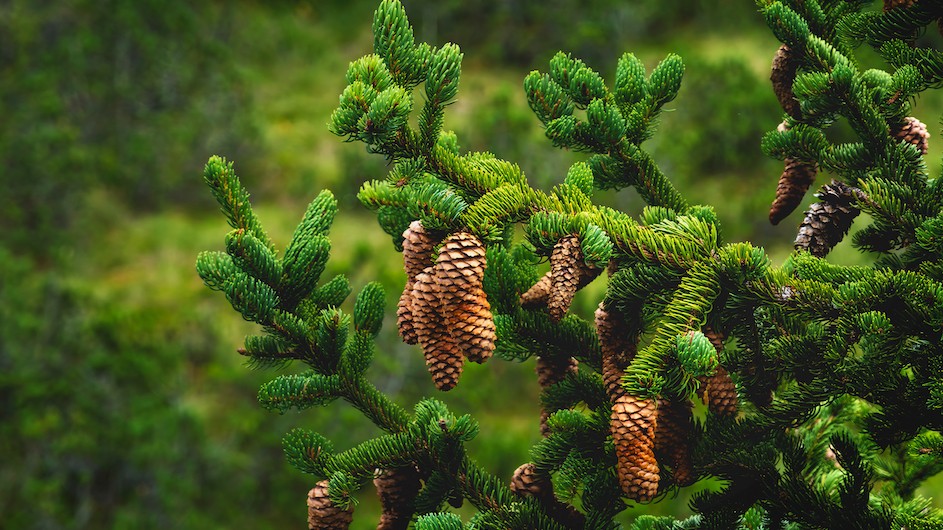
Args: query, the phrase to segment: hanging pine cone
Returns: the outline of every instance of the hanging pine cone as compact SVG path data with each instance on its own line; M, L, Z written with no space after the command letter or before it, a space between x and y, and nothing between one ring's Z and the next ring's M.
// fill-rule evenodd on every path
M734 416L738 413L739 405L739 401L736 387L728 372L722 366L718 366L714 374L703 379L701 387L699 392L707 405L711 413L723 416Z
M420 488L419 474L414 466L407 466L402 468L376 470L373 481L381 502L382 510L380 521L376 530L407 530L414 511L414 501Z
M795 52L784 43L777 51L773 59L770 78L775 94L783 109L790 116L797 119L801 116L800 106L794 95L792 90L799 64Z
M577 290L590 283L602 270L588 265L584 262L579 237L574 234L563 238L555 244L550 257L552 285L548 301L548 308L552 320L559 321L568 310Z
M617 459L617 473L621 488L625 496L634 501L648 501L654 497L658 490L659 470L653 451L657 416L656 401L649 399L643 399L627 394L622 394L612 407L611 428Z
M578 360L571 357L564 360L559 358L549 358L541 356L537 358L536 365L536 371L538 378L538 384L544 389L563 380L568 374L576 374L578 371ZM550 434L550 430L547 421L553 411L543 408L541 409L540 426L541 434L546 437Z
M920 150L922 154L926 155L928 151L928 140L930 136L926 125L916 118L912 117L906 117L903 121L896 129L892 131L894 138L914 145Z
M496 335L494 322L487 297L482 287L486 262L486 251L480 240L474 235L463 232L458 232L446 238L435 264L434 272L435 281L438 285L442 303L441 310L446 322L447 329L451 332L460 348L472 362L483 363L493 354Z
M855 189L841 182L832 180L831 184L825 185L815 196L821 200L811 205L800 227L795 242L796 249L809 251L814 256L823 257L844 238L860 211L854 204L855 198Z
M542 497L547 493L548 482L546 478L537 474L536 467L533 463L525 463L516 469L511 479L510 488L512 492L518 495L528 497Z
M427 367L438 390L446 391L455 387L463 370L464 358L455 340L449 331L440 311L439 287L432 277L432 267L427 267L426 271L416 277L412 294L413 303L412 307L413 323L420 344L423 350Z
M712 343L719 355L724 349L723 343L725 339L724 334L716 331L709 327L705 327L703 333L708 340Z
M686 486L692 484L695 478L692 461L691 444L693 432L693 425L691 421L692 404L687 401L675 401L660 399L658 403L658 419L655 433L654 450L659 457L659 461L663 461L671 467L675 483L679 486Z
M420 220L414 220L403 234L403 250L404 268L408 279L414 280L417 275L422 273L426 267L433 265L432 254L434 248L440 241L425 230Z
M807 191L814 181L818 170L817 164L800 161L795 159L786 158L784 170L778 182L775 198L769 212L769 220L774 226L795 210L801 203Z
M546 304L549 298L552 284L551 277L551 273L547 272L529 289L520 296L520 306L529 308L538 307Z
M347 530L352 522L353 507L344 510L333 504L328 495L328 480L322 480L312 489L308 493L307 501L308 511L308 524L310 530Z
M585 524L585 519L583 515L572 507L561 502L556 498L553 492L553 486L549 476L544 476L538 473L536 466L532 463L526 463L516 469L511 480L510 487L512 492L523 497L532 497L538 499L555 521L562 523L568 528L582 528Z
M621 384L621 379L625 368L635 356L635 343L628 338L624 323L618 315L606 310L601 301L595 313L595 322L597 335L599 339L602 355L601 361L603 381L608 395L611 401L615 402L624 391Z
M412 310L413 302L413 294L414 282L408 279L397 305L397 327L402 340L407 344L418 344L418 336L414 327Z
M422 272L424 268L432 265L431 253L437 242L423 227L421 221L415 219L403 234L403 250L404 268L408 277L402 294L399 300L397 310L397 325L400 335L406 344L417 344L418 336L413 328L412 307L412 290L415 277Z

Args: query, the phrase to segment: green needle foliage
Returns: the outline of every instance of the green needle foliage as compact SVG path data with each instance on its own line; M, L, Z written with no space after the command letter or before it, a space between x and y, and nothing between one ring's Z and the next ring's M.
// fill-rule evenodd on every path
M612 86L579 59L562 52L523 80L528 103L554 146L589 153L588 160L560 170L563 182L549 191L532 188L518 166L487 153L461 153L455 134L443 130L445 111L458 94L462 56L457 46L417 43L400 0L381 0L374 21L374 53L352 62L329 129L346 140L361 142L391 163L388 178L364 183L358 196L404 253L416 252L416 236L402 234L417 219L432 242L421 277L436 276L441 316L450 328L492 319L498 357L518 361L539 357L546 436L531 450L531 475L521 472L510 485L479 468L464 448L478 433L478 423L433 399L421 400L409 413L364 378L383 318L384 293L376 282L358 292L352 316L337 308L352 291L345 277L322 280L337 203L328 191L315 197L284 253L278 253L259 222L230 163L214 156L206 166L205 179L233 228L222 252L200 253L196 268L208 287L223 292L243 318L260 324L265 334L247 337L241 353L262 364L302 361L309 371L278 377L259 390L262 407L281 412L345 400L385 432L340 454L319 434L296 428L283 439L290 464L329 485L331 509L352 510L351 492L369 483L378 469L418 475L411 489L385 505L384 528L451 529L617 529L613 518L632 504L658 502L679 488L711 477L719 487L696 494L687 520L640 515L632 529L943 528L943 513L915 493L920 484L943 469L943 178L929 176L924 159L926 135L909 115L919 93L943 85L943 52L916 46L914 36L943 17L943 2L926 0L873 11L867 1L809 0L759 1L759 8L775 36L787 46L795 73L788 89L800 106L762 139L762 149L772 157L814 164L833 179L801 226L796 251L780 268L750 243L725 243L713 208L689 204L641 145L654 134L658 116L679 92L685 67L672 53L650 70L630 52L619 57ZM482 292L460 291L461 309L449 308L450 284L440 275L456 258L438 242L457 232L486 246ZM578 289L607 267L609 279L595 325L573 314L556 317L546 309L564 289ZM838 217L870 216L852 242L877 257L874 267L836 265L822 258L845 234ZM638 219L594 202L596 191L634 188L648 205ZM887 69L862 70L853 53L868 45L886 61ZM428 330L438 340L469 341L485 337L481 326L469 336L441 327ZM550 293L534 294L540 257L551 260ZM829 127L844 121L857 138L842 144L829 137ZM465 499L478 510L467 523L448 510ZM309 499L309 522L315 529L327 512ZM829 193L847 193L844 210L828 202ZM631 462L654 466L655 477L643 478ZM420 334L430 367L444 350L431 349ZM705 401L707 411L691 419L691 402ZM408 309L421 292L409 287L404 295ZM653 488L650 496L626 486L645 482ZM467 308L484 299L486 315ZM801 241L826 241L814 249ZM425 323L413 308L415 326Z

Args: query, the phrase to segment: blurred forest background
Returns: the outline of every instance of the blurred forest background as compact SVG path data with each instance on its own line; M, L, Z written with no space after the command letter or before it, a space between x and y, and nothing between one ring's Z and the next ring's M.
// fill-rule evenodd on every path
M341 203L327 277L344 272L356 289L376 278L386 287L389 312L370 378L407 407L434 391L418 349L399 343L392 316L404 279L400 256L354 195L363 181L385 176L385 160L328 134L326 125L343 87L347 63L371 51L370 27L376 0L184 1L150 0L0 1L0 314L0 526L11 528L228 528L301 528L305 521L305 494L313 483L283 461L280 439L293 426L320 430L342 450L374 434L374 427L344 404L282 416L264 412L256 403L257 386L277 373L249 370L235 351L251 328L196 276L193 265L198 251L222 248L227 226L201 179L203 162L214 153L233 160L269 233L283 247L311 197L330 187ZM463 150L489 150L522 166L532 182L548 189L580 155L553 149L526 105L520 83L529 70L544 69L556 50L571 51L610 79L622 51L635 52L651 69L669 50L681 54L688 68L682 90L647 149L691 201L715 205L729 240L752 240L779 261L788 254L801 213L772 228L766 215L782 165L759 152L759 137L779 123L781 114L768 82L769 63L777 45L750 0L719 0L707 3L678 0L545 0L403 0L419 37L437 46L452 40L466 53L458 100L446 115L445 127L456 131ZM483 427L470 449L485 467L507 478L539 437L537 387L531 365L494 361L484 367L470 366L457 390L439 396L458 414L473 412ZM354 528L375 528L378 506L371 488L362 493ZM937 135L942 98L933 94L917 114ZM600 201L634 212L642 205L632 191L600 195ZM601 280L580 294L574 309L589 317L604 286ZM685 514L685 492L677 500L647 510ZM843 245L832 254L845 263L863 259ZM940 152L932 138L930 159L936 174Z

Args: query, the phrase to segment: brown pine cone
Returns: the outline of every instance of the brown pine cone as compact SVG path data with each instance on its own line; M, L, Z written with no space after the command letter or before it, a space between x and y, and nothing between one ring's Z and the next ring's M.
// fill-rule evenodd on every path
M412 311L414 328L423 351L428 369L437 388L444 391L450 390L456 386L463 369L464 358L455 340L449 331L440 311L439 287L432 277L432 267L427 267L426 271L416 277L412 293L413 302Z
M438 243L438 239L429 234L424 228L420 220L414 220L403 234L403 251L404 267L408 280L414 280L417 275L423 272L426 267L433 265L432 252L434 248Z
M904 8L909 7L914 4L916 0L884 0L884 6L883 10L886 12L896 8L902 7Z
M654 400L638 398L628 394L622 394L612 407L611 428L617 459L617 475L624 495L633 501L650 501L657 493L659 477L659 469L653 452L657 415L657 407Z
M377 470L374 475L374 484L381 502L382 512L380 521L376 530L407 530L414 511L414 501L420 488L419 474L414 466L407 466L401 468Z
M892 130L892 135L897 139L914 145L920 149L921 153L926 155L928 151L928 140L930 136L926 125L916 118L912 117L906 117L902 123L894 130Z
M343 510L333 504L328 495L328 480L322 480L312 489L308 493L307 503L308 509L308 524L310 530L347 530L352 522L353 507Z
M414 285L412 280L408 279L405 285L404 290L399 300L397 308L397 326L400 336L406 344L418 344L418 336L413 325L413 316L412 312L413 300L412 292Z
M659 460L668 464L672 468L675 483L679 486L687 486L693 483L695 478L693 467L691 449L691 439L693 432L691 417L692 404L687 401L682 402L660 399L658 403L658 415L657 428L655 432L654 451L659 456Z
M713 345L718 353L719 355L724 349L723 343L726 337L721 333L716 331L709 327L706 327L703 331L703 333Z
M775 94L783 109L790 116L797 119L801 116L800 106L794 95L792 90L799 64L795 52L784 43L777 51L773 59L770 78Z
M774 201L770 207L769 218L771 224L776 225L796 209L801 203L807 191L814 181L818 170L817 164L804 162L794 159L786 158L784 170L779 180Z
M579 237L574 234L563 238L555 244L550 257L552 285L548 301L548 307L551 319L555 321L561 320L568 310L577 290L589 284L602 270L589 266L584 262Z
M544 477L537 474L536 467L533 463L525 463L516 469L511 480L510 487L511 491L520 496L540 498L546 495L549 481Z
M403 292L399 300L397 310L397 326L401 337L406 344L417 344L418 338L412 324L412 295L413 283L416 276L433 263L431 254L438 240L426 232L420 220L414 220L403 234L403 251L404 267L407 277Z
M496 336L493 318L487 298L482 286L486 264L486 251L480 240L474 235L463 232L458 232L446 238L434 268L434 278L438 285L442 304L441 309L447 328L453 335L459 347L472 362L484 363L493 353Z
M554 496L552 483L549 477L542 476L538 473L534 464L526 463L516 469L512 478L510 486L511 491L518 495L525 497L532 497L537 498L555 521L565 524L567 528L582 528L585 524L585 519L583 515L572 507L561 502Z
M615 402L624 391L621 382L625 367L629 364L636 354L636 345L627 335L624 323L619 315L605 310L604 305L601 301L595 313L595 323L602 353L602 376L605 387L611 401Z
M536 366L536 371L541 388L546 388L561 381L569 374L574 374L578 372L578 360L571 357L564 361L558 358L554 359L542 357L537 357ZM542 435L546 437L550 434L550 430L547 421L552 411L542 407L540 419L540 430Z
M739 401L736 387L728 372L722 366L718 366L714 374L703 379L699 392L707 405L710 412L714 414L725 416L734 416L738 413L739 405Z
M546 305L548 300L552 285L551 276L551 272L548 271L529 289L521 295L520 300L521 306L531 308Z
M492 355L495 348L496 330L489 303L483 289L478 288L457 301L453 299L454 306L448 306L443 300L443 308L449 330L469 360L480 364L486 362Z
M831 184L825 185L815 196L821 200L812 204L807 212L803 221L800 226L795 242L796 249L809 251L814 256L823 257L844 238L860 211L854 204L855 198L855 189L841 182L832 180Z

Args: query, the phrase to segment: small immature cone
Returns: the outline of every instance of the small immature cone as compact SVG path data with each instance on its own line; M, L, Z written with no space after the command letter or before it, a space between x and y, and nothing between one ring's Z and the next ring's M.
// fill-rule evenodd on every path
M536 371L541 388L546 388L561 381L569 374L574 374L578 372L578 360L571 357L565 360L538 357L536 363ZM550 434L550 430L547 421L552 412L542 407L540 419L540 426L541 434L546 437Z
M809 251L814 256L823 257L844 238L860 211L854 204L855 198L855 189L841 182L833 180L831 184L823 186L815 196L821 200L811 205L800 227L795 242L796 249Z
M611 419L611 430L617 458L617 475L622 490L625 496L634 501L649 501L658 493L659 469L653 452L657 415L657 407L654 400L640 398L624 393L613 405Z
M548 301L552 285L551 276L551 272L548 271L529 289L521 295L520 300L521 306L531 308L546 305Z
M897 139L914 145L920 150L922 154L926 155L928 151L928 140L930 136L926 125L916 118L912 117L906 117L896 130L892 130L892 135Z
M441 309L447 328L451 332L460 348L472 362L484 363L494 352L496 333L490 306L482 286L486 264L486 251L480 240L474 235L463 232L458 232L446 238L434 267L434 279L438 285L441 298Z
M328 496L328 480L322 480L312 489L308 493L307 501L308 511L308 524L310 530L344 530L348 529L352 521L353 506L345 510L335 506Z
M420 479L416 467L407 466L401 468L377 470L374 476L374 484L381 502L382 512L377 530L407 530L414 511L414 501L420 488Z
M794 51L784 43L777 51L773 59L770 78L776 96L784 111L792 117L798 119L801 115L799 102L795 98L792 90L799 64Z
M584 262L579 237L574 234L563 238L555 244L550 257L552 285L548 301L548 307L551 319L555 321L561 320L568 310L577 290L590 283L601 271L597 268L589 266Z
M403 234L403 252L404 266L407 276L407 280L397 308L397 324L400 335L406 344L417 344L418 336L413 328L412 307L412 290L415 277L422 272L424 268L432 265L431 253L437 242L423 227L421 221L415 219Z
M818 169L817 164L805 162L787 157L784 169L777 186L775 198L770 208L769 217L771 224L776 225L791 213L799 206L809 188L814 182Z
M659 460L666 463L672 468L675 483L682 487L692 484L695 478L693 470L691 447L691 439L693 431L691 420L692 404L687 401L682 402L660 399L658 403L658 417L654 446L655 453L659 455Z
M427 267L426 271L416 277L412 293L413 303L412 307L413 323L420 344L423 350L427 366L437 388L444 391L450 390L456 386L463 369L464 357L440 312L439 287L431 275L433 267Z
M601 301L595 313L595 323L602 353L602 377L610 401L615 402L624 392L621 382L625 367L630 363L635 354L636 347L633 341L629 340L623 321L619 315L606 310Z

